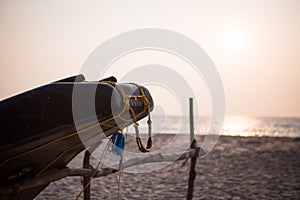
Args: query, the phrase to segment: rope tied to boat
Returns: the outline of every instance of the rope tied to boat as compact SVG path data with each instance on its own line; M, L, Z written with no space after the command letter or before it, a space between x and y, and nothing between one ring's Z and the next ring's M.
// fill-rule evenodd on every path
M136 135L136 139L137 145L140 151L144 153L149 152L151 151L152 145L152 122L150 114L151 109L151 105L145 94L145 93L142 87L137 84L133 83L129 83L131 84L138 88L138 91L139 89L141 95L137 96L138 95L133 95L129 97L125 93L120 86L118 86L115 82L107 81L103 81L103 82L111 85L116 88L122 97L122 99L124 103L123 110L128 110L132 118L134 125ZM137 118L135 112L131 106L130 105L129 100L130 98L134 98L136 99L141 98L143 103L144 110L147 111L148 117L147 126L148 124L148 138L147 145L145 148L141 140L140 133L138 128L139 124L137 122ZM120 127L120 129L126 128L124 127Z
M136 140L139 150L144 153L149 152L151 151L152 145L152 122L150 114L151 105L146 96L144 91L142 87L134 83L130 83L136 86L139 90L140 91L142 100L143 100L144 110L147 110L148 112L148 119L147 123L148 127L148 139L146 149L144 146L141 139L139 129L138 130L139 125L135 120L134 125L134 126L136 134ZM135 114L134 111L133 114Z

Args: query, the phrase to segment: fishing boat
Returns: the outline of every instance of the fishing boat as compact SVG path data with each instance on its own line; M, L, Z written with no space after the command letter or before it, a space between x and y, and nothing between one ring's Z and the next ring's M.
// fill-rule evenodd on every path
M86 81L83 75L77 75L42 86L1 101L0 104L0 127L1 131L0 138L0 187L11 187L34 178L53 173L64 168L75 156L88 147L97 143L107 137L149 115L153 108L153 101L149 92L145 87L131 83L122 84L118 83L114 77L92 82ZM47 184L30 189L7 193L1 191L0 199L32 199L49 184ZM92 98L94 101L91 108L91 101L87 101Z

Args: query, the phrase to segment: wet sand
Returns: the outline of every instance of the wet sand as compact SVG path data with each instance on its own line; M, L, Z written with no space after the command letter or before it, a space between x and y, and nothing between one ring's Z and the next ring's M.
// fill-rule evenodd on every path
M195 182L194 195L194 199L300 199L300 141L294 138L250 137L252 138L221 136L214 149L204 158L198 159L197 164L197 174ZM134 174L123 172L121 178L121 191L122 199L185 199L187 190L188 181L189 163L182 167L183 161L178 161L162 169L149 173ZM82 188L81 177L68 177L51 184L35 198L36 200L49 199L75 199ZM117 199L118 183L118 173L112 175L95 179L92 182L91 199ZM154 137L154 148L158 149L172 139L173 136L168 134L159 134ZM68 166L72 168L78 168L82 166L82 154L79 154ZM136 151L136 144L131 138L128 142L128 150ZM201 141L202 137L197 139Z

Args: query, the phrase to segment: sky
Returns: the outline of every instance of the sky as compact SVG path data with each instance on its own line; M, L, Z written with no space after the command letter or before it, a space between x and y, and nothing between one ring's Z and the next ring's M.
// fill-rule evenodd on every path
M0 100L50 82L79 73L83 64L88 57L100 44L114 36L124 32L141 28L155 28L166 29L181 33L199 44L207 53L214 63L219 73L223 83L226 97L226 114L231 115L265 116L300 117L300 0L219 0L203 1L199 0L191 1L159 1L155 0L149 1L140 0L118 1L114 0L108 1L48 0L41 1L35 0L18 1L14 0L0 0L0 71L2 76L0 80ZM138 65L154 64L161 64L172 66L180 71L185 71L186 64L176 58L161 52L143 52L126 56L111 66L108 74L120 76L128 70ZM178 105L166 103L175 99L171 92L165 91L157 85L152 87L154 91L154 99L169 112L177 110ZM203 95L203 102L197 102L202 106L204 114L210 112L209 92L202 88L197 95Z

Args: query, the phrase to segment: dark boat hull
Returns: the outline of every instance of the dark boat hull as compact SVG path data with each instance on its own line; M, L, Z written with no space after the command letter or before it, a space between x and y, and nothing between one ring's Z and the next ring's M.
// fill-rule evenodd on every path
M110 135L130 124L134 122L134 117L138 120L148 115L148 111L144 101L141 97L141 89L142 89L151 109L153 108L153 101L147 89L138 87L132 84L116 84L109 82L83 82L83 78L79 75L76 82L76 77L67 79L40 87L0 102L0 125L1 129L0 164L0 184L3 186L12 186L26 180L59 170L63 168L79 153L87 147L92 145L100 141L105 137ZM11 194L1 194L2 198L7 197L14 199L33 199L45 186L40 187ZM90 101L85 101L89 95L93 95L94 99L94 103L92 106ZM131 109L134 113L130 113L128 109L128 102Z

